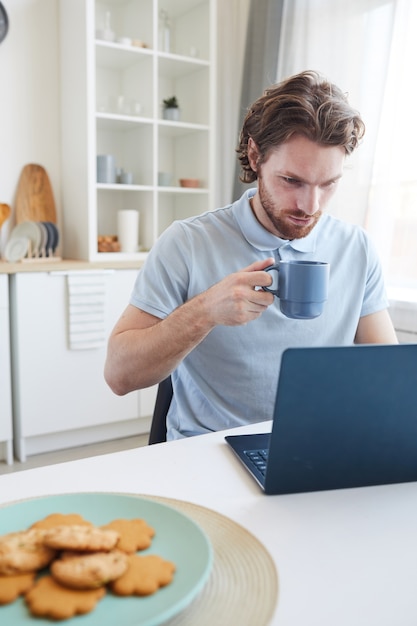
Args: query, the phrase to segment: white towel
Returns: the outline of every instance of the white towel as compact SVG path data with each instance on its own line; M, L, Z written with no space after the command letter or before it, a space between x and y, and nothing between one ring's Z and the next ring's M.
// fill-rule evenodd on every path
M77 350L102 348L107 342L106 322L107 285L109 273L89 272L84 271L79 273L69 273L67 277L68 297L68 339L69 349Z

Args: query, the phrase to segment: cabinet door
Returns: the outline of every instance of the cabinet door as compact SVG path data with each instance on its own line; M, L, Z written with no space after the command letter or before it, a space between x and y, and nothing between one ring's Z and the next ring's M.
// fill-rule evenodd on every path
M136 419L140 415L139 392L134 392L122 397L116 396L105 383L103 375L107 338L114 324L128 302L136 275L136 270L120 270L101 273L105 283L104 323L106 340L99 346L76 350L69 342L70 316L69 280L74 273L63 274L59 272L18 274L12 278L13 334L13 367L15 403L15 419L19 435L24 438ZM87 275L87 271L79 274Z
M8 286L8 275L0 275L0 459L5 458L9 464L12 460L11 448L12 434L12 413L11 390L10 353L9 328L9 309Z

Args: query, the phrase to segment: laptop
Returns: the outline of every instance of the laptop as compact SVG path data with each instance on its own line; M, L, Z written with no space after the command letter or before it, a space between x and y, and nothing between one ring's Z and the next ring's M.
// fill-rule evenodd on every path
M283 353L273 418L272 433L262 434L230 435L224 438L266 494L287 494L417 481L417 344L385 345L366 345L344 347L289 348Z

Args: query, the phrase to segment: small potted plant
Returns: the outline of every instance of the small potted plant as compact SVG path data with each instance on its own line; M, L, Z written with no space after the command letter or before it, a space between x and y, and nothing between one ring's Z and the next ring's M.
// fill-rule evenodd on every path
M172 96L163 100L163 118L167 120L174 121L178 121L180 117L180 110L178 102L176 96Z

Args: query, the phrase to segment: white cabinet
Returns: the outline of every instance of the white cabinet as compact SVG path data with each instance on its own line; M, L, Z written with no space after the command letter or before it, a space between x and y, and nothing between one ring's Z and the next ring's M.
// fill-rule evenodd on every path
M116 396L104 382L103 371L108 337L130 295L137 270L87 270L78 272L55 271L22 273L10 276L11 292L13 360L14 428L15 454L23 462L27 455L148 432L156 388L131 393L123 397Z
M414 294L405 294L403 300L399 299L390 299L390 315L395 328L398 340L401 343L417 343L417 303Z
M8 276L5 274L0 274L0 459L4 460L8 463L12 463L13 456L12 451L12 406L11 383L10 349L9 328L9 307L8 284Z
M65 258L100 260L141 258L164 229L173 221L214 208L214 144L216 84L215 75L215 0L60 0L61 52L63 235ZM117 212L122 209L139 210L139 251L134 253L98 252L97 236L117 235ZM116 166L132 177L129 183L97 181L97 155L113 155ZM180 119L175 121L164 119L162 102L176 95L180 110ZM169 41L160 39L161 10L169 21ZM180 187L179 179L198 179L198 188Z

